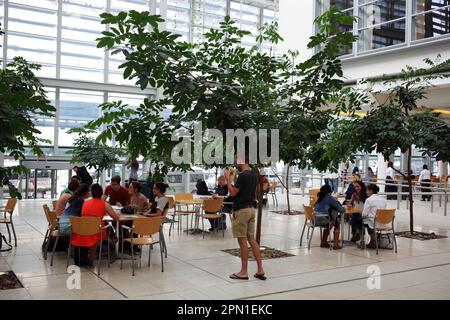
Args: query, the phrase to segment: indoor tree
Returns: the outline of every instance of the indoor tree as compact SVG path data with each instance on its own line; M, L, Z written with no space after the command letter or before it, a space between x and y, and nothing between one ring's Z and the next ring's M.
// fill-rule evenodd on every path
M407 153L407 166L406 173L400 173L407 181L409 189L410 234L414 237L414 222L411 168L412 152L413 145L417 148L423 150L424 154L435 156L437 160L450 161L450 124L441 117L439 113L435 113L421 105L421 101L427 98L427 92L433 85L433 80L449 77L448 72L450 65L450 60L439 63L435 63L429 59L425 59L426 67L422 68L415 68L408 66L397 76L386 76L376 79L370 79L364 82L382 82L385 87L383 92L388 94L386 100L379 104L373 103L369 112L365 117L340 120L332 132L323 142L324 152L323 159L338 158L343 158L358 151L370 153L374 151L383 155L386 160L399 149L403 153Z
M97 184L101 174L104 170L111 169L115 164L119 162L119 156L123 154L121 149L112 147L97 141L89 135L93 133L83 128L70 129L69 133L78 133L79 135L75 140L74 145L74 149L67 152L72 155L71 162L75 164L80 163L85 165L89 168L95 168L96 173Z
M147 12L122 12L116 15L105 13L101 15L103 24L111 24L110 31L103 32L103 37L98 39L98 47L122 53L127 60L120 66L124 71L124 78L136 80L136 84L145 89L149 85L163 91L163 98L155 100L146 99L138 108L133 109L116 102L111 102L102 106L103 116L87 125L91 128L103 128L97 140L107 140L114 136L117 143L126 144L133 156L141 155L163 160L175 168L180 165L171 163L170 155L177 142L171 140L172 132L185 128L194 144L193 127L201 121L202 129L217 129L224 134L227 129L248 129L271 128L285 130L287 126L277 118L292 119L291 127L311 119L322 106L335 98L343 83L339 60L339 50L355 41L351 33L337 31L336 25L354 20L333 8L315 21L320 25L319 32L312 37L308 47L322 49L311 58L301 63L292 63L289 55L275 55L273 47L283 39L278 33L276 24L265 24L257 41L269 43L272 49L263 53L257 46L249 48L242 45L242 38L251 33L237 28L234 21L227 17L221 22L218 29L212 29L205 33L202 41L194 44L176 40L180 35L158 29L162 19ZM263 201L259 201L257 240L260 236ZM346 109L345 99L340 99L333 107ZM161 115L170 110L170 116L165 118ZM258 160L259 166L269 165ZM301 135L299 143L305 138Z

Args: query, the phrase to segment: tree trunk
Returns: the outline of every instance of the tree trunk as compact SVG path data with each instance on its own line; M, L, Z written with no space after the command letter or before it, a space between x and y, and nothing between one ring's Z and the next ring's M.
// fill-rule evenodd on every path
M286 188L287 206L287 211L289 215L291 211L290 208L290 202L289 185L289 177L290 163L288 163L287 166L286 179L286 183L285 188Z
M100 173L101 172L97 170L97 175L96 179L97 185L99 183Z
M257 187L258 208L257 217L256 236L256 240L259 245L260 245L261 233L262 214L263 204L263 185L262 180L260 176L259 169L257 171L257 179L259 187L258 189Z
M414 202L412 188L411 170L412 154L412 146L410 146L408 150L407 175L409 193L410 211L410 231L412 235L414 232L414 227L413 218L414 220L413 211L413 204Z

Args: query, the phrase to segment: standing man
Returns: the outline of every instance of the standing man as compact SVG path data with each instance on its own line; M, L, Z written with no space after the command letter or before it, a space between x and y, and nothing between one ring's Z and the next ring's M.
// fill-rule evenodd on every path
M105 189L104 194L102 197L102 201L107 201L106 200L109 195L109 203L112 205L127 206L129 205L131 201L131 197L128 190L120 185L121 180L120 176L113 176L111 179L111 184Z
M240 173L234 186L231 184L234 178L229 169L225 169L224 174L227 183L229 195L234 197L233 206L233 215L232 228L233 236L238 239L241 256L241 270L237 273L230 275L230 279L248 280L248 242L250 245L257 263L257 273L254 274L254 277L262 280L266 279L262 265L262 261L261 257L260 248L255 238L255 212L253 205L256 194L257 178L255 174L251 172L247 159L243 161L237 157L237 167Z
M92 186L93 180L91 176L87 170L85 166L74 166L73 169L76 173L76 175L80 177L81 181L81 184L87 184L90 188L91 184Z
M420 173L419 180L418 178L418 183L422 186L421 191L424 192L431 192L430 186L431 184L431 173L426 164L423 164L423 169ZM421 199L421 201L426 201L424 200L430 201L432 196L431 195L426 195L422 194Z

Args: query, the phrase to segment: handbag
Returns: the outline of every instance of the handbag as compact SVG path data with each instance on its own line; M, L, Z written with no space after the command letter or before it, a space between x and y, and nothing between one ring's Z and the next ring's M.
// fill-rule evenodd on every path
M126 206L126 207L121 208L121 213L128 214L135 214L135 208L130 206Z

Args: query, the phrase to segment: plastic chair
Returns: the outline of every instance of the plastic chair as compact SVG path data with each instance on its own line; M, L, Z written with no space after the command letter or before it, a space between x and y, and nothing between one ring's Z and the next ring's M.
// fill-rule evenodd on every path
M396 209L378 209L374 221L375 238L376 250L376 254L378 254L378 233L380 237L383 235L387 235L390 242L389 234L393 234L393 240L395 248L395 253L397 253L397 245L394 226L395 214ZM384 227L379 227L380 223Z
M56 238L53 247L51 259L50 266L54 266L53 265L54 256L58 241L60 237L64 237L66 235L61 234L58 229L58 222L56 212L50 210L47 204L44 204L43 207L44 211L48 224L48 228L45 235L44 239L44 243L46 243L44 253L44 259L47 260L47 255L51 237L52 238Z
M133 246L136 245L142 246L147 245L149 246L149 250L148 267L150 267L151 250L154 244L160 244L161 264L162 267L161 272L164 272L163 252L163 248L162 241L158 240L154 240L152 237L154 234L159 233L163 222L164 216L155 216L157 217L139 218L133 220L133 224L131 228L122 224L122 241L121 245L122 249L121 270L123 267L123 245L125 241L131 244L132 262L132 276L136 275L135 274L134 261L134 253ZM123 235L123 230L128 229L131 235L136 234L138 237L124 238Z
M102 217L70 217L71 229L71 233L68 251L67 258L67 267L69 264L70 252L73 247L72 242L72 238L73 234L84 236L91 236L100 233L100 245L97 266L98 275L100 275L100 265L102 253L102 241L108 239L103 239L103 234L102 230L104 230L112 226L109 224L102 228ZM108 242L108 269L110 266L110 241L106 241ZM79 263L80 261L80 247L78 247L79 253Z
M308 246L308 250L310 250L312 238L313 238L313 234L316 227L320 228L320 238L322 238L322 227L320 226L316 226L315 223L315 218L317 214L313 211L313 207L304 205L305 221L302 231L300 239L300 246L302 246L302 241L305 229L308 227L307 234ZM329 240L331 240L330 236L331 232L329 234ZM312 230L310 236L309 234L310 230ZM331 251L331 247L330 245L330 249ZM321 215L320 213L318 216Z
M205 234L204 229L204 219L222 219L222 214L219 213L222 211L223 205L223 198L219 198L217 199L207 199L203 200L203 212L201 216L202 218L202 233L203 239ZM223 238L224 236L225 231L222 225L222 228Z
M169 235L170 237L172 227L175 220L175 216L186 216L186 221L187 227L189 224L189 216L194 215L192 214L197 214L199 210L197 209L189 210L189 208L190 204L175 204L174 209L173 222L172 220L171 226L169 231ZM175 199L173 200L178 201L189 200L193 200L193 194L189 193L187 194L176 194L174 195ZM182 218L180 218L178 227L178 231L182 230ZM179 209L183 206L186 206L186 210L183 210ZM192 226L192 221L193 219L191 217L191 228Z
M15 243L15 247L17 247L17 238L14 226L12 214L13 214L17 201L17 199L13 198L11 198L7 200L6 206L2 207L3 211L3 218L0 218L0 224L5 224L8 232L8 239L9 244L11 241L11 233L9 227L10 224L13 232L13 234ZM7 217L7 214L9 214L9 217Z
M318 194L320 190L321 189L310 189L309 192L309 199L310 203L309 206L314 207L318 199Z

